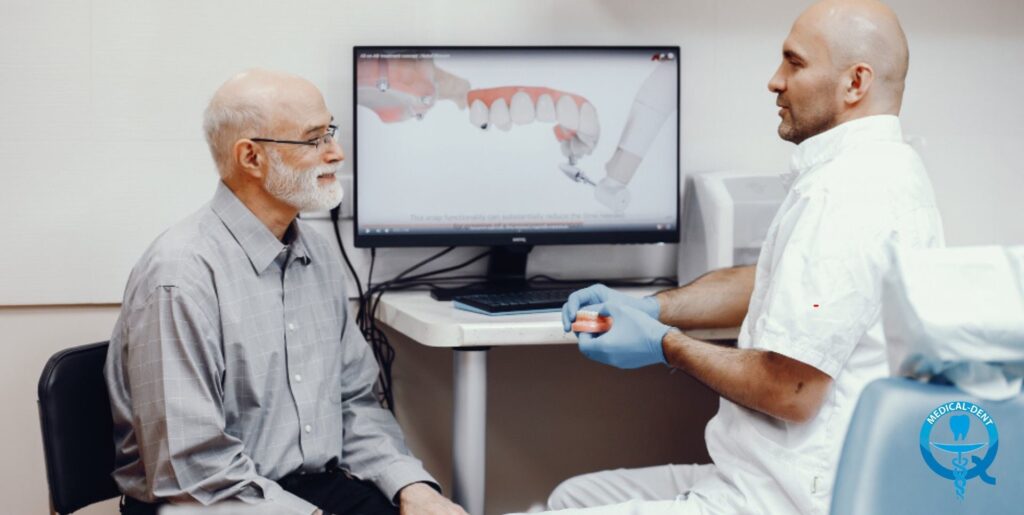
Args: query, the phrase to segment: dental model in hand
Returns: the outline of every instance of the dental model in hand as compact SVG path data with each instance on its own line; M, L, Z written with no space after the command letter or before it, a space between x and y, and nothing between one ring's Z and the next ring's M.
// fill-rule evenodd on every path
M584 310L579 310L576 315L576 320L572 323L571 330L578 333L581 332L597 334L606 332L610 330L613 322L613 318L608 316L603 316L594 311Z
M545 87L521 86L506 86L502 87L472 90L468 92L466 100L470 108L470 124L485 130L494 127L505 132L515 125L521 125L536 122L555 122L554 133L556 140L560 142L563 155L568 158L568 163L560 164L559 169L573 181L596 185L576 164L581 157L592 154L600 135L600 126L597 111L587 99L579 95Z

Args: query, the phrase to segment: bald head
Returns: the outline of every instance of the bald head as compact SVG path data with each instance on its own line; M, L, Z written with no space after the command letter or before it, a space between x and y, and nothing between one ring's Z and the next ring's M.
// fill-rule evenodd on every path
M281 72L259 69L253 69L241 73L226 81L214 94L205 112L204 119L204 130L210 150L222 177L227 178L232 172L233 146L239 139L261 137L277 138L276 134L285 134L280 139L294 139L296 135L289 133L297 129L305 113L326 109L322 95L314 85L301 77Z
M897 111L902 98L909 61L909 55L906 37L894 12L887 6L876 0L824 0L811 6L795 21L794 28L800 25L806 26L807 30L816 31L828 49L831 62L837 71L843 71L862 62L869 65L874 73L874 93L886 97L887 103L895 103Z

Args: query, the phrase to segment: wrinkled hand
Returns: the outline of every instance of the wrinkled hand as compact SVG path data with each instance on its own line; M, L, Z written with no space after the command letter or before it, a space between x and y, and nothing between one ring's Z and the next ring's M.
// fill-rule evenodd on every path
M642 311L626 305L612 302L592 307L601 315L610 316L614 319L611 330L598 336L588 333L579 333L578 344L580 351L590 359L619 368L628 369L637 368L658 363L667 364L662 347L662 340L670 328Z
M461 507L443 496L426 484L420 483L414 483L402 489L399 494L400 515L468 515Z
M616 291L602 284L596 284L577 291L571 294L562 309L562 320L565 333L569 332L572 324L575 320L577 311L584 307L605 303L611 303L630 307L641 311L657 321L660 311L660 306L657 300L652 296L639 298Z

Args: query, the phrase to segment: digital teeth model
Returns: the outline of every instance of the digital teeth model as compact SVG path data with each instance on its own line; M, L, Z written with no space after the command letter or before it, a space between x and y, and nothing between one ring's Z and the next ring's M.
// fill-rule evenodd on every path
M596 108L582 96L545 87L508 86L504 87L470 90L467 94L466 103L470 106L469 120L472 125L484 130L493 126L504 131L508 130L514 125L523 125L535 122L555 123L554 133L563 154L569 162L559 164L559 169L574 182L597 185L576 165L582 157L592 154L600 136L600 125Z
M529 95L523 91L519 91L512 96L509 110L512 121L517 124L521 125L533 122L535 118L535 107L533 102Z
M490 124L504 131L511 129L512 121L508 106L503 98L499 98L491 104L489 118Z

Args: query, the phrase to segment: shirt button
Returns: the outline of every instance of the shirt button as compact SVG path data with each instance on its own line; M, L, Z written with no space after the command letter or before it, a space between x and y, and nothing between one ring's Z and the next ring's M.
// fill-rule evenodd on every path
M296 327L294 323L289 322L287 325L288 330L293 331L297 328Z
M312 426L308 424L304 426L304 431L307 433L311 433L312 430Z
M301 374L295 374L294 376L294 380L297 382L301 382L302 381L302 377Z

